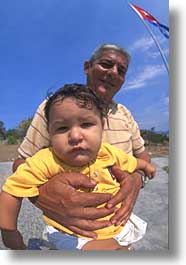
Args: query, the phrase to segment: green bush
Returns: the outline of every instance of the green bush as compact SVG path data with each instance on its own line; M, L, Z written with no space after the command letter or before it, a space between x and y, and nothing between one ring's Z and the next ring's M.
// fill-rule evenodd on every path
M169 167L168 166L164 166L163 169L165 171L168 173L169 173Z
M17 144L17 140L14 136L10 135L7 137L7 143L10 144Z
M153 130L141 130L141 134L143 138L146 142L150 143L159 144L157 143L164 144L165 142L169 142L169 136L165 134L156 132Z

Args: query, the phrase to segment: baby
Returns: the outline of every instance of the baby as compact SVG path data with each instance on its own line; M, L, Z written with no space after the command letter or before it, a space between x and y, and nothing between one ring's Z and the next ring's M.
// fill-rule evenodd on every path
M60 89L47 100L45 108L45 112L51 144L51 147L39 151L32 157L28 158L24 164L20 165L15 173L8 178L3 186L0 196L0 226L2 233L2 238L5 245L11 249L26 249L21 233L17 229L17 220L21 204L22 197L33 197L38 195L38 187L48 181L51 177L63 172L79 172L96 181L97 184L94 190L87 190L87 192L95 192L110 193L114 195L119 191L120 184L111 173L110 168L115 164L125 171L131 173L137 170L143 170L145 174L151 178L155 175L156 168L151 164L145 161L126 154L121 150L106 143L102 143L102 136L104 121L106 114L106 107L103 101L86 85L72 84L64 86ZM66 228L48 217L43 216L46 225L44 233L45 239L51 243L52 249L86 250L119 249L127 249L134 242L141 239L145 233L147 223L132 213L126 224L115 225L111 224L107 227L97 230L97 239L84 238ZM110 220L112 214L100 219L103 220Z

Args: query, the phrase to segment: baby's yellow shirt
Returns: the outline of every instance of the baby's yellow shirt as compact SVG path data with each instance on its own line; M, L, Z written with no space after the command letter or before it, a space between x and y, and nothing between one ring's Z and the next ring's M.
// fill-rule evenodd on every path
M63 172L79 172L86 175L92 179L96 180L97 184L94 190L82 190L88 192L110 193L114 195L119 191L120 185L110 172L110 167L116 164L121 170L125 170L131 173L136 169L137 161L133 156L125 154L122 150L105 143L103 143L95 161L83 167L71 167L61 161L56 157L51 148L42 149L33 156L26 159L25 163L19 166L16 172L7 179L2 189L6 192L17 197L34 197L39 195L38 187L46 182L51 178L56 175ZM110 238L116 235L121 231L123 227L122 225L116 226L112 225L95 231L98 235L97 239L103 239ZM73 234L73 232L51 219L45 216L43 216L46 223L66 233ZM99 219L100 220L109 220L112 215ZM121 205L117 205L118 208ZM102 205L98 207L104 206Z

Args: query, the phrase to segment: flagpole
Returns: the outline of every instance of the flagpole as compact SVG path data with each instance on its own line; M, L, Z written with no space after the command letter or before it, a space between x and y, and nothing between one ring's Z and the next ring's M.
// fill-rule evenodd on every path
M141 18L141 16L139 16L142 21L149 32L155 43L160 52L162 58L165 66L167 70L167 71L169 75L169 66L165 56L163 53L163 52L158 42L150 28L144 20L144 19Z
M156 45L159 50L161 55L166 68L169 75L169 68L168 63L164 54L163 53L163 52L157 40L152 32L150 28L147 24L143 19L141 19L144 24L152 37Z

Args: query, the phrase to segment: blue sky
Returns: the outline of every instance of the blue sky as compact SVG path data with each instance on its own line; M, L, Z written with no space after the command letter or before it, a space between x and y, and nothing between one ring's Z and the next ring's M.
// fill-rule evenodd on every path
M38 106L46 96L48 90L54 90L66 83L76 82L84 84L86 80L83 70L83 64L97 46L103 43L110 42L118 44L127 49L131 55L132 59L126 78L126 82L114 99L128 107L139 124L141 129L149 129L153 127L157 130L169 130L169 77L158 50L144 25L136 14L128 5L128 1L122 0L96 0L92 1L82 0L29 0L1 1L0 18L0 87L1 91L0 110L0 120L4 122L6 129L15 128L21 121L33 115ZM131 2L143 8L150 13L163 24L169 26L169 11L168 0L131 0ZM159 41L161 47L169 62L169 41L160 32L158 28L150 26Z

